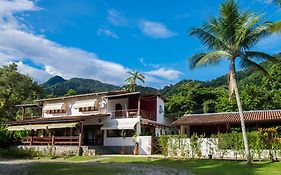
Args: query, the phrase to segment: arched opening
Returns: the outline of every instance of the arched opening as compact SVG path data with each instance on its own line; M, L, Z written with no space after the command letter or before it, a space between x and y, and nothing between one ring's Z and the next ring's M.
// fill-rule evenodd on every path
M122 105L119 103L118 102L115 106L115 117L117 118L121 118L122 117L123 109Z

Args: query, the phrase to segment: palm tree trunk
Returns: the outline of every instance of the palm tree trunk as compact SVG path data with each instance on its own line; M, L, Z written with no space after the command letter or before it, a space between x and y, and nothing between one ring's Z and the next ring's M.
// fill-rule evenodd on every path
M247 164L250 165L252 164L250 152L249 145L246 132L246 128L245 123L243 111L241 101L237 84L236 75L235 64L234 60L235 59L231 60L230 71L230 82L232 83L231 87L232 86L235 93L237 104L239 112L241 124L242 133L245 150L246 157L247 161Z

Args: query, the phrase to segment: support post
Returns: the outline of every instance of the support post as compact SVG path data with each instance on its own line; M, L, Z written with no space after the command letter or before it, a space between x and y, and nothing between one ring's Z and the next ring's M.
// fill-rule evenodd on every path
M53 134L51 140L51 145L54 145L55 143L55 136Z
M33 143L33 136L31 136L30 141L30 145L34 144Z
M80 126L79 139L78 154L78 156L82 156L83 154L83 150L81 146L82 146L82 140L83 128L83 124L84 123L80 122Z
M140 107L141 101L141 97L139 97L138 100L138 110L137 115L140 116L141 114Z

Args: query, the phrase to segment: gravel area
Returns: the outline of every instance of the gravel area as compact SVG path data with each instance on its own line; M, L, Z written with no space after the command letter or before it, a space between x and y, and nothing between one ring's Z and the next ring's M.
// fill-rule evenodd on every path
M48 162L59 163L57 162L64 163L69 163L87 165L92 166L90 165L97 166L112 167L129 169L128 173L125 175L194 175L191 173L186 171L159 166L151 165L132 164L114 163L99 163L94 161L78 162L64 162L61 160L0 160L0 175L8 175L14 172L23 172L19 174L26 174L24 170L29 166L35 165L39 163L44 163Z

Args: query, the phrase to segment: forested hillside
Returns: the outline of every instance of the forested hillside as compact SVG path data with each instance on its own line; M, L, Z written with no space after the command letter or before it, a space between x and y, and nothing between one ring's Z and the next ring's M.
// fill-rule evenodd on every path
M19 110L14 106L18 104L32 103L34 99L59 96L116 90L125 88L125 86L122 87L104 83L96 80L77 78L66 80L61 77L57 76L50 79L45 83L40 86L33 82L31 78L18 72L15 64L0 68L0 113L2 116L1 120L14 120L16 116L19 116ZM205 82L201 81L183 80L173 85L167 86L162 89L157 89L149 87L144 87L138 86L136 90L144 92L151 92L155 91L160 92L165 99L166 103L165 108L167 116L176 117L180 117L184 114L189 113L203 113L214 112L237 111L236 103L234 98L229 99L227 83L227 76L225 75L214 80ZM238 75L241 98L244 110L280 109L281 109L281 63L271 64L273 63L261 63L269 72L269 76L264 75L254 70L250 69L244 71L240 71Z
M186 113L200 113L217 112L238 111L234 97L229 99L227 83L227 74L214 80L206 82L188 80L184 80L174 85L165 87L162 91L162 95L166 97L166 114L176 117L179 117ZM266 62L268 63L261 63L271 75L265 75L258 71L251 69L239 72L238 76L241 98L244 110L281 109L281 63L275 64Z

